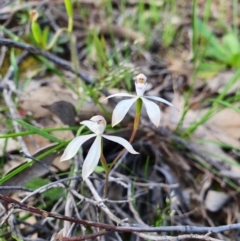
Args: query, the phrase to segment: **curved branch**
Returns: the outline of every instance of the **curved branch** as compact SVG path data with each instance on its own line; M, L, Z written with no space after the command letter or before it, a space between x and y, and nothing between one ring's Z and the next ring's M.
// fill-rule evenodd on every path
M201 233L209 234L214 233L219 233L233 230L240 229L240 223L219 226L217 227L209 227L187 226L163 226L159 227L133 226L117 226L96 222L89 221L66 216L55 213L48 212L22 203L16 200L6 196L0 195L0 200L4 201L7 204L11 204L13 208L24 210L32 213L40 215L44 217L51 217L57 219L68 221L75 223L81 224L87 226L95 227L107 230L107 231L122 232L131 232L144 233L149 232L147 233L160 232L169 232L190 233L192 234Z

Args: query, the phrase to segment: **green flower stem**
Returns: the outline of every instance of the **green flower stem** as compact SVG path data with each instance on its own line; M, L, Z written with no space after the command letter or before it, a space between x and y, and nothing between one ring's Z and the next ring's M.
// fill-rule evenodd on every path
M73 29L73 18L72 17L68 19L68 32L71 33Z
M102 152L100 159L102 165L106 173L108 173L110 171L105 158Z
M125 149L123 149L116 157L111 164L109 168L108 167L105 159L103 155L101 156L101 162L106 172L105 184L104 189L104 198L107 198L108 182L110 170L112 169L115 164L123 154L125 151ZM131 144L134 139L139 126L140 121L140 117L142 108L142 101L140 98L137 100L136 107L136 112L134 120L133 130L131 136L129 140L129 144L130 142ZM102 159L103 156L104 159ZM104 166L105 164L106 166L106 167Z
M104 199L107 198L108 184L109 174L110 170L108 166L105 158L102 152L101 155L100 160L102 165L105 170L106 174L105 178L104 193L103 197Z
M105 158L103 154L103 151L101 154L100 160L102 165L105 170L106 173L105 180L103 195L103 199L106 199L107 197L108 188L109 174L110 170L108 166ZM102 209L100 215L100 219L102 222L103 218L104 213Z
M136 115L140 115L141 114L142 106L142 99L140 98L137 99L136 108Z
M132 132L131 136L129 140L129 144L130 142L131 144L134 139L139 125L140 115L136 115L134 121L134 128Z
M103 153L102 151L100 159L101 163L104 168L106 173L105 180L104 188L103 193L103 199L106 199L107 198L108 186L109 176L110 170L108 166L105 158L103 154ZM102 209L100 215L100 219L102 222L103 218L104 213Z
M134 122L133 131L129 140L130 144L134 139L139 126L140 121L140 117L142 108L142 100L140 98L137 100L136 107L136 114L134 120Z
M134 120L133 130L131 136L129 140L129 144L130 142L131 144L134 139L139 126L140 121L140 117L142 108L142 101L140 98L137 100L136 107L136 114ZM116 157L113 161L110 166L109 171L110 173L110 171L113 167L117 161L123 154L125 150L124 148Z

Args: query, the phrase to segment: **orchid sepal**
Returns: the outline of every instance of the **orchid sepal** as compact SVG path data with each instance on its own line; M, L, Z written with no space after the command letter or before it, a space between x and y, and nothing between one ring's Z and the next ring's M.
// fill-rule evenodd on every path
M123 146L124 146L125 149L132 154L140 154L134 150L132 146L128 141L123 138L117 136L103 135L101 136L103 137L114 142L118 143Z
M77 153L78 149L80 148L83 143L92 138L96 136L96 134L90 134L88 135L80 136L76 137L69 143L62 156L61 157L60 162L64 161L69 160L74 157Z
M157 104L142 97L143 98L141 98L146 108L147 113L150 119L157 128L160 125L161 113L158 105Z
M84 181L88 178L89 175L93 172L97 165L99 161L101 153L101 148L99 148L101 145L101 139L102 139L100 135L98 135L94 141L90 149L89 150L87 155L84 161L82 169L82 177Z
M174 107L174 105L168 101L162 98L155 96L144 96L144 98L145 98L157 101L161 102L168 105L172 107Z
M127 100L123 100L117 104L113 112L112 117L112 126L114 126L121 122L123 118L124 118L126 114L129 110L133 104L138 98L139 97L134 97L136 98L132 98Z

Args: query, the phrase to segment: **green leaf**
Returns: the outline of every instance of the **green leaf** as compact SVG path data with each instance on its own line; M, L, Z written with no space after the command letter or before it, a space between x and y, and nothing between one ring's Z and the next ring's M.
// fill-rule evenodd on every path
M34 178L30 181L28 182L24 185L25 187L30 189L35 190L39 188L48 184L50 182L47 180L39 177L35 177L37 178Z
M214 76L215 75L221 71L221 70L226 68L226 64L224 64L216 62L212 62L208 61L209 62L204 62L199 64L199 66L197 70L197 76L202 78L207 79Z
M53 203L60 199L63 195L63 191L62 188L58 187L56 187L51 189L50 189L43 193L42 195L46 198L51 199L49 200Z
M12 133L1 135L0 134L0 139L3 138L14 138L14 137L30 135L35 133L35 131L22 131L24 132ZM49 132L66 131L77 130L80 128L78 127L55 127L57 128L53 127L55 128L46 128L42 130L44 131Z
M0 185L2 184L11 178L25 169L30 166L31 166L34 161L30 161L25 163L24 163L9 173L5 176L1 178L0 179ZM39 160L40 160L48 155L53 152L60 149L61 148L62 148L65 143L60 143L62 144L57 145L50 149L45 152L44 153L37 156L35 157Z
M73 16L73 10L72 1L70 0L64 0L66 10L69 18L72 18Z
M226 51L228 51L231 55L235 55L240 53L240 44L238 39L236 35L232 33L228 33L230 34L226 34L222 39L223 44L226 49Z
M105 170L102 166L98 166L93 170L97 173L101 173L106 171Z
M212 32L212 31L209 30L205 23L198 19L196 19L196 23L198 31L198 35L205 39L215 50L220 52L221 54L225 54L225 50L224 49L221 45L218 40Z
M216 99L218 101L224 100L223 99L231 87L238 81L239 81L240 75L240 69L238 69L235 73L234 75L228 82L225 86L221 93L220 93Z
M84 128L85 130L85 126L83 124L78 130L76 136L80 136L83 130Z
M43 178L37 177L28 182L24 185L25 187L33 190L37 190L37 189L42 187L48 184L49 184L49 180ZM45 197L49 199L50 199L51 202L58 200L62 195L62 188L51 188L53 189L49 189L42 194Z
M61 140L51 135L45 131L33 126L19 119L14 120L19 124L27 129L35 132L35 133L40 135L51 141L59 143L62 142Z
M239 67L240 65L240 52L236 54L230 56L228 61L231 66L235 67Z
M209 46L211 45L207 46L204 54L205 57L215 59L213 60L217 60L224 63L228 63L229 62L228 60L231 56L230 57L229 53L225 52L224 54L215 49L211 46Z
M17 241L23 241L23 240L18 238L16 235L12 235L12 238Z
M18 73L19 71L17 62L16 57L14 51L14 50L12 47L10 54L10 58L11 64L13 68L14 78L15 86L18 87Z
M40 26L37 22L33 21L31 25L31 28L34 38L36 42L36 43L40 45L42 41L41 42L42 38L42 32Z
M214 103L212 107L204 114L200 120L192 124L183 134L183 137L185 134L185 136L190 134L194 132L198 127L199 126L203 124L214 114L218 111L217 104L218 103L222 101L229 90L236 82L237 81L239 81L240 75L240 69L238 69L235 73L234 75L225 86L221 93L215 98L216 103Z
M240 108L235 106L230 103L226 101L219 100L213 99L211 99L209 100L223 105L226 107L230 108L236 112L240 114Z
M47 45L49 36L49 27L48 26L44 28L42 35L42 42L44 49Z

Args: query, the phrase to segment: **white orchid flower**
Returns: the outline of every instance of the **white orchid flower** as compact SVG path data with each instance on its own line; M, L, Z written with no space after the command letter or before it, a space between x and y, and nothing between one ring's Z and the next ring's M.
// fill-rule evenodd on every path
M143 74L139 74L136 78L135 86L137 95L133 95L125 93L119 93L108 96L106 99L114 97L118 97L120 96L127 97L131 97L131 99L125 100L120 101L116 106L113 112L112 117L112 126L114 126L119 123L120 123L127 113L134 102L135 102L140 98L144 104L146 108L147 113L150 119L157 128L160 125L161 113L158 105L153 102L148 100L149 99L161 102L173 107L174 107L171 103L164 99L159 97L153 96L144 96L144 93L146 89L147 83L147 77Z
M77 153L82 144L88 140L94 137L96 137L96 138L91 147L84 161L82 170L82 174L83 180L87 180L85 179L93 172L97 165L99 161L101 154L102 148L101 144L102 140L102 137L122 145L128 151L133 154L139 154L139 153L135 151L130 143L126 140L120 137L114 136L104 135L103 133L105 130L106 125L106 121L102 116L98 115L93 117L90 120L86 120L79 123L82 124L88 127L95 134L90 134L76 137L69 143L62 156L60 160L61 161L65 161L70 159L74 157Z

